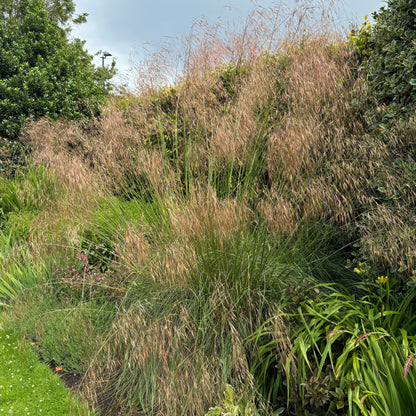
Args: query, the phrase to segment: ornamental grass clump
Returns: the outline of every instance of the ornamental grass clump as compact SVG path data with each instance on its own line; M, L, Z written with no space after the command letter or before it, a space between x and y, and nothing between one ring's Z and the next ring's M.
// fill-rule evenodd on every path
M273 273L274 269L271 259L261 241L255 240L239 223L236 206L225 202L214 202L214 218L210 215L212 203L210 198L199 197L189 207L198 201L197 210L188 210L187 204L180 210L172 210L170 214L174 236L167 241L159 240L147 243L157 255L149 254L146 267L138 267L130 277L131 285L127 290L122 308L118 313L107 342L88 375L88 387L98 395L98 401L108 400L114 412L121 409L127 414L137 407L146 413L173 414L202 414L211 404L220 399L221 391L216 388L230 376L240 385L245 385L250 378L242 340L253 330L256 321L260 321L267 302L262 294L266 279L262 274ZM192 216L190 223L184 221L185 216ZM223 221L223 214L227 213L228 222Z

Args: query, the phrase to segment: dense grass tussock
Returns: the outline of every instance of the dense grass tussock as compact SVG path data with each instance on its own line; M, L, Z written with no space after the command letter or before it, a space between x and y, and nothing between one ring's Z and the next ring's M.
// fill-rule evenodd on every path
M410 396L414 393L414 370L413 309L415 252L414 121L409 118L380 127L384 107L363 111L368 102L366 78L360 72L361 51L342 36L327 32L331 12L318 13L316 8L302 6L294 13L283 13L283 7L254 12L241 33L209 28L198 31L186 48L184 73L169 87L155 86L157 64L143 81L137 95L125 94L111 98L97 119L80 122L40 120L27 126L23 139L31 150L27 166L12 179L0 179L1 257L0 297L4 324L31 340L42 359L81 375L77 391L94 406L97 414L154 415L253 414L372 414L383 406L394 414L398 394L380 375L390 371ZM278 21L288 29L284 34L278 31Z

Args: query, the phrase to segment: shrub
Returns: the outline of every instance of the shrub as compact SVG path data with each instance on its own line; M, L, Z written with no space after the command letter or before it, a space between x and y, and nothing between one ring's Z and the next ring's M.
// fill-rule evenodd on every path
M44 2L40 0L29 0L21 4L21 17L10 17L7 21L2 18L0 24L0 136L11 140L16 139L25 120L31 116L38 118L44 115L54 119L61 117L76 118L97 113L99 104L105 95L107 86L106 80L111 76L111 72L100 73L91 63L92 59L83 48L83 43L79 40L69 41L66 32L58 26L56 21L49 19Z
M416 64L416 17L415 12L416 4L415 0L388 0L387 5L373 14L375 25L364 24L359 32L355 34L354 39L355 43L365 54L363 65L364 70L368 77L369 97L376 100L378 104L386 104L390 110L385 114L388 118L411 113L416 107L416 76L414 68Z

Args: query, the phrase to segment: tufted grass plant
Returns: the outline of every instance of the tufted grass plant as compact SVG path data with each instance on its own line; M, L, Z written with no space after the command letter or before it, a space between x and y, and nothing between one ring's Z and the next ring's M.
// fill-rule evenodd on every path
M10 234L0 234L0 305L5 306L22 292L26 290L41 284L44 280L45 265L41 263L34 263L30 255L30 251L24 243L18 244L14 235Z
M290 239L271 238L264 226L251 224L254 217L250 210L236 199L217 199L212 190L196 193L189 199L169 200L162 206L151 204L142 205L137 223L131 222L120 252L120 267L129 265L130 272L126 282L124 298L119 301L111 330L100 354L96 357L87 376L85 391L91 392L90 399L108 404L107 414L134 413L136 408L146 414L201 414L221 399L222 388L217 388L230 381L240 391L251 391L255 383L250 373L251 348L246 347L244 341L267 317L274 303L279 304L285 295L285 288L298 286L301 293L304 277L320 281L325 275L321 270L340 270L338 277L344 274L339 264L344 264L345 260L322 249L324 245L311 253L317 237L316 232L301 232ZM161 232L149 232L155 224L163 224ZM156 206L159 214L153 215ZM125 262L129 258L136 261Z

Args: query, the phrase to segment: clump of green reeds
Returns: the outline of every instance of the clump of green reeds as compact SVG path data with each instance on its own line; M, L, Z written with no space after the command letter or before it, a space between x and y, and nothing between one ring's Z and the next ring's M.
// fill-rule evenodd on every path
M329 294L318 292L298 304L294 303L284 312L278 309L248 341L258 344L253 363L253 370L265 395L277 406L284 404L290 414L301 414L305 412L312 414L342 414L348 410L352 415L367 414L382 411L389 415L407 413L408 404L413 402L415 370L412 366L415 343L412 334L415 326L413 315L414 287L404 297L391 289L388 278L380 278L373 282L366 282L369 287L358 303L356 296L340 293L336 290Z

